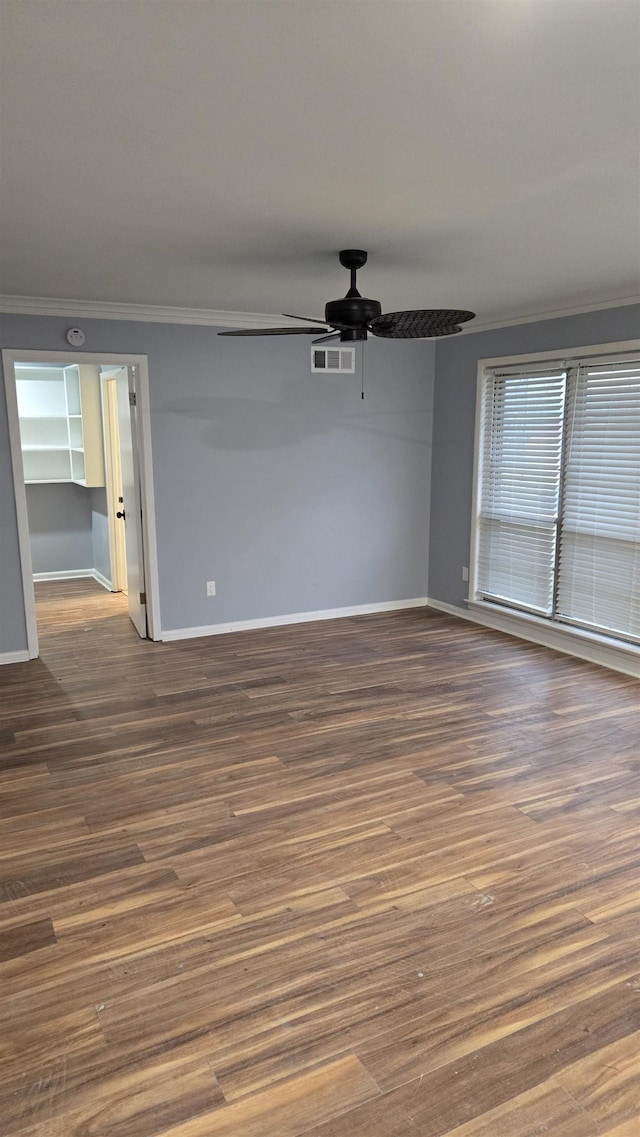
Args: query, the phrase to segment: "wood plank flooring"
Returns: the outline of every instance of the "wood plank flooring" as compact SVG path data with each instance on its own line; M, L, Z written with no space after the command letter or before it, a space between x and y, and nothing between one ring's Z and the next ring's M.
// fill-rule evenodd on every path
M164 644L141 642L128 622L122 597L109 595L90 581L37 586L42 658L0 670L0 1129L5 1137L529 1137L639 1137L640 1124L640 683L434 612L418 610Z

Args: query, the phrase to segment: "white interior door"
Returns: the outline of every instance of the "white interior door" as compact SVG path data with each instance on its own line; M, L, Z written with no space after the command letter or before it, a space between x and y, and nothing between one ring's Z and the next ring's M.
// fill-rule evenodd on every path
M115 376L117 395L123 502L119 510L124 516L119 519L124 528L126 552L126 567L129 616L140 636L146 639L147 633L140 486L137 449L135 443L136 435L134 377L134 367L123 367Z
M109 519L109 535L112 590L127 592L125 529L124 522L116 517L117 511L122 511L124 503L122 487L121 455L119 421L116 379L114 375L122 369L103 368L101 378L103 420L104 426L106 487Z

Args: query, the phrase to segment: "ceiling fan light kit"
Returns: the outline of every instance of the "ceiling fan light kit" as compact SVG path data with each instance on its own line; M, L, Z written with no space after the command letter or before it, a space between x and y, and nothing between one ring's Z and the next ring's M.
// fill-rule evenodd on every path
M431 338L455 334L461 331L461 325L474 318L475 313L458 309L408 310L383 314L380 302L361 296L356 284L356 273L367 261L367 251L349 248L339 253L340 264L350 271L350 287L345 297L326 303L324 321L306 317L290 317L304 319L316 327L292 327L277 329L236 329L217 333L224 336L316 334L324 328L325 334L312 342L316 344L338 339L345 344L367 340L369 332L377 337L391 339L410 339Z

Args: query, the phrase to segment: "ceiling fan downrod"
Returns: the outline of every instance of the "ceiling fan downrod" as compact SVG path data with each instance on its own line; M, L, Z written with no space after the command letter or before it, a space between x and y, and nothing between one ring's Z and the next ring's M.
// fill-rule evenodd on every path
M342 266L350 270L350 288L346 296L352 296L361 297L356 285L356 274L357 270L365 265L369 256L365 250L341 250L339 254L339 259Z
M367 339L367 329L371 321L381 315L381 304L377 301L362 297L356 286L356 272L367 262L367 252L363 250L350 249L340 251L339 258L341 265L350 271L350 287L345 297L327 303L325 307L325 321L339 331L341 342L352 342Z

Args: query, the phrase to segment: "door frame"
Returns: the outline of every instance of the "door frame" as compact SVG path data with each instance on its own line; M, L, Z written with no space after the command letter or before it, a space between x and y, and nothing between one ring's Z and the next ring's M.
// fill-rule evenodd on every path
M123 366L134 369L134 389L136 393L136 431L133 440L139 461L143 544L142 556L144 569L148 637L153 640L161 640L156 528L151 440L148 368L148 356L101 352L52 351L3 349L2 356L4 374L22 579L28 654L29 659L38 657L38 640L31 550L16 388L15 364L28 362L62 364L84 363Z

